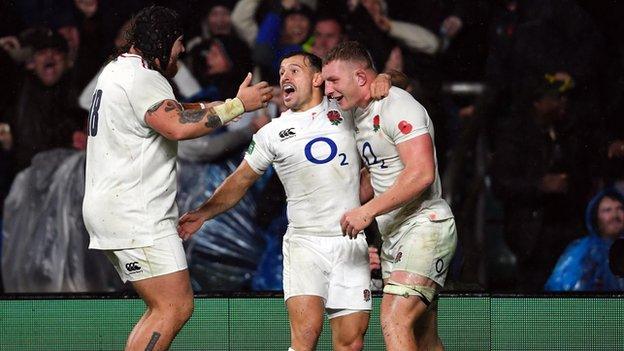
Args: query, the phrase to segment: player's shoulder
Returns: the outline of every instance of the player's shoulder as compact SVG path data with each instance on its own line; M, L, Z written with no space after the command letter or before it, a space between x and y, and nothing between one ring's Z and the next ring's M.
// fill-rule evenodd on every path
M417 102L415 98L408 92L398 87L392 86L389 91L388 95L386 98L379 100L382 101L386 100L390 102L407 101L412 101Z
M274 138L279 132L281 130L289 126L289 120L283 113L279 118L274 118L268 123L262 127L257 131L257 134L269 139Z
M419 110L424 110L424 107L408 92L400 88L392 86L394 87L391 87L387 97L380 100L379 101L383 109L394 109L392 110L408 108L412 110L416 109Z

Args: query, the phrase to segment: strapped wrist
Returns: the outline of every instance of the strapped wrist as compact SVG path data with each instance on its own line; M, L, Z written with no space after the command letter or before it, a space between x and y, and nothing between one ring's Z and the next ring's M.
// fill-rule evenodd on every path
M242 102L239 98L229 99L224 103L213 108L222 122L222 124L225 124L231 120L237 117L245 112L244 106Z

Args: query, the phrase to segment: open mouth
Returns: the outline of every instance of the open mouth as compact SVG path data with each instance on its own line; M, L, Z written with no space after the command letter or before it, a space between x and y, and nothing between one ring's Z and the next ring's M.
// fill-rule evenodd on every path
M282 86L283 96L284 100L290 99L292 96L292 95L296 90L295 86L289 83L287 83Z
M342 95L336 96L338 95L332 94L329 98L334 100L338 103L342 100L344 96Z

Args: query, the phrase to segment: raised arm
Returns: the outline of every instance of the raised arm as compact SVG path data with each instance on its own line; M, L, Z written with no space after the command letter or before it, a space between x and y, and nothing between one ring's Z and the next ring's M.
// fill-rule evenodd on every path
M250 187L261 175L255 172L244 159L240 166L229 176L224 181L215 191L213 195L198 208L183 215L180 219L177 227L179 236L184 240L188 239L198 230L199 230L204 222L228 210L237 204L242 198Z
M217 105L208 104L204 107L200 104L198 109L196 104L193 109L185 109L181 104L174 100L163 100L151 107L145 114L145 121L152 128L165 137L171 140L181 140L195 138L206 134L228 122L246 111L253 111L263 106L272 98L271 89L265 81L251 85L252 77L249 73L239 88L236 98Z

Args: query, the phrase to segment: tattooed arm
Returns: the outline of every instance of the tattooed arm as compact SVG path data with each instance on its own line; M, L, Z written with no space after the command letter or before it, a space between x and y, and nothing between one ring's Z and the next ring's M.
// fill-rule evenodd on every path
M195 138L202 136L223 125L213 106L215 105L208 105L206 109L184 109L176 100L164 100L154 105L147 111L145 119L149 126L165 137L171 140L181 140Z
M249 73L240 86L235 100L224 103L216 103L206 104L204 109L191 105L192 109L185 109L181 104L174 100L163 100L150 107L146 113L145 120L148 125L165 137L172 140L180 140L196 138L204 135L221 126L226 122L246 111L253 111L263 106L272 98L271 89L265 81L251 85L252 77Z

